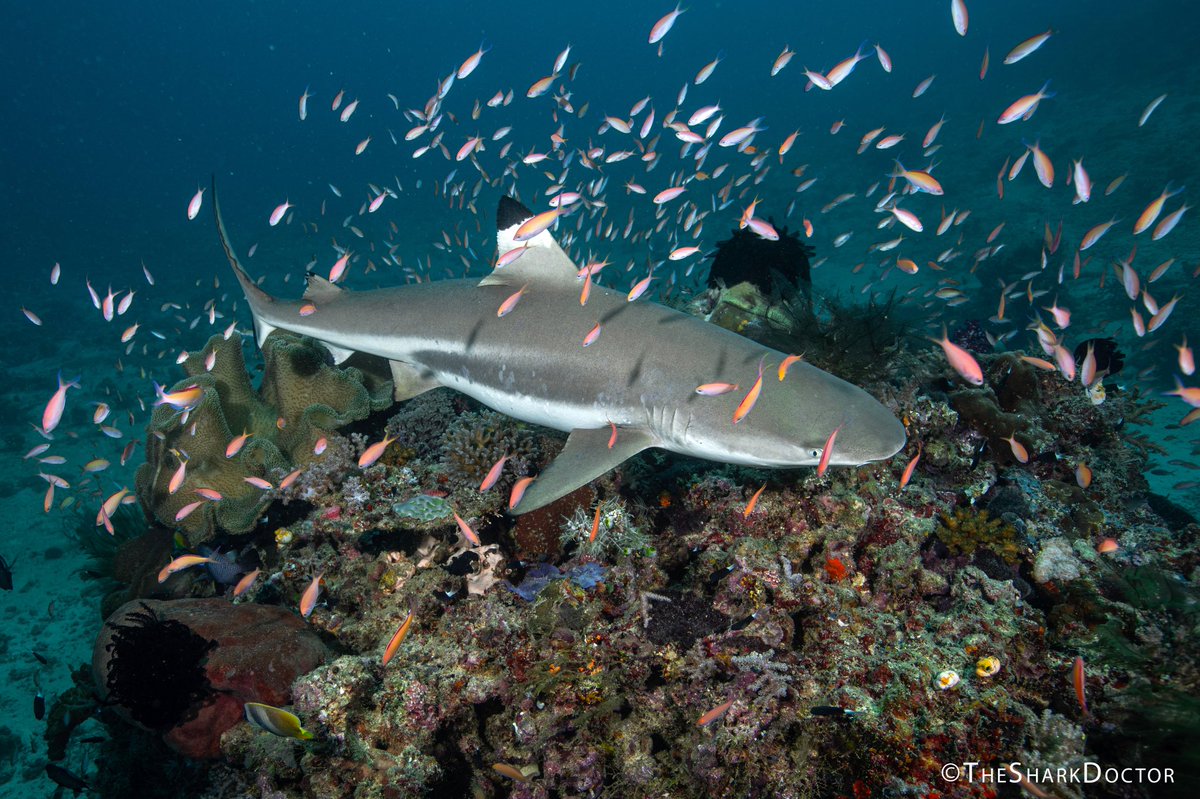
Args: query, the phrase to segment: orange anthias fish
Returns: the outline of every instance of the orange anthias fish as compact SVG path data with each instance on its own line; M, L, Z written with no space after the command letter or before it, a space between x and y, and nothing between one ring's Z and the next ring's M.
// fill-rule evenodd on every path
M733 704L734 699L729 699L706 712L697 720L696 725L699 727L704 727L719 719L726 714Z
M757 401L762 389L763 379L763 367L765 356L764 359L760 360L757 379L751 388L737 407L733 416L733 423L736 424L743 420L753 407Z
M758 502L761 495L766 487L765 482L752 496L743 511L743 516L748 517L754 510Z
M396 437L392 437L385 434L384 439L371 445L365 449L358 461L358 465L362 468L366 468L374 464L382 456L388 445L396 440Z
M842 430L842 425L838 425L830 434L823 448L822 453L817 466L817 472L818 476L823 476L828 467L838 433Z
M389 642L386 648L382 660L382 665L386 666L394 656L409 633L414 619L414 613L411 609L406 617Z
M312 613L320 597L323 573L318 573L313 579L302 595L300 605L300 610L303 617L308 618Z
M1090 715L1086 699L1086 681L1084 660L1081 656L1077 656L1074 661L1072 672L1072 678L1074 690L1078 702L1085 717Z

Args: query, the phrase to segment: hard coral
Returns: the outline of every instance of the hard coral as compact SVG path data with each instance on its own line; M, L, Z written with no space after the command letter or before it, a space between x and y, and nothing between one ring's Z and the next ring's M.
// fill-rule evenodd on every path
M503 491L510 487L515 478L527 474L530 466L537 460L539 454L536 439L506 416L491 411L465 412L441 434L444 442L443 459L451 483L463 487L478 487L493 465L502 457L507 456L508 460L497 486Z
M941 514L942 523L937 532L937 536L954 555L973 554L980 549L988 549L1011 564L1017 562L1026 551L1019 539L1019 535L1014 526L998 518L990 518L987 510L961 506L954 509L953 514Z
M264 373L260 390L255 393L247 373L240 340L216 336L183 363L189 376L175 385L173 392L195 386L203 391L197 406L182 414L166 403L156 408L147 430L146 462L137 470L137 495L146 513L168 527L181 527L198 543L215 537L217 528L234 534L249 531L272 498L270 494L245 482L247 476L275 480L285 471L314 459L313 445L318 438L391 403L390 386L355 369L331 366L325 349L311 339L275 330L263 345ZM197 500L196 488L216 489L223 499L207 503L178 521L175 516L186 505ZM251 434L241 451L231 458L225 455L230 440L243 433ZM187 465L185 481L174 492L169 491L170 479L183 460ZM212 355L212 369L204 363Z

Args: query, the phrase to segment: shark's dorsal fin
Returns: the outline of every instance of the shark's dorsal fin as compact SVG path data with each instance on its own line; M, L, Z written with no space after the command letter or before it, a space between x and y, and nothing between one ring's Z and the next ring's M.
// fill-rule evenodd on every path
M310 300L315 303L327 302L342 295L343 289L337 286L326 279L310 271L306 273L306 288L303 295L304 299Z
M610 428L576 429L571 432L563 449L551 464L530 484L513 513L522 514L542 507L601 476L635 454L656 445L654 438L647 432L635 429L619 428L614 444L609 448L612 432Z
M578 283L578 268L560 246L548 228L525 242L515 242L516 231L527 221L536 215L513 197L502 196L497 211L497 259L503 259L510 251L523 247L527 249L516 259L504 266L499 266L479 283L480 286L499 285L519 286L529 284L544 286L554 284L572 286Z

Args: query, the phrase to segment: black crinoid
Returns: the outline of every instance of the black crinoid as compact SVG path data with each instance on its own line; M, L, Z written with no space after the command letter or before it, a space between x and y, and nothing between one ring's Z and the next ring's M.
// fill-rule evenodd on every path
M145 611L128 614L122 624L108 623L114 631L111 641L106 647L110 659L106 683L109 701L124 708L133 720L154 731L164 732L195 716L199 708L213 691L205 672L204 663L207 655L217 644L198 635L179 621L162 619L143 603Z
M751 282L766 296L776 295L797 287L804 296L808 295L811 284L811 270L810 259L816 252L785 227L776 228L779 238L773 241L760 236L749 228L733 230L729 239L719 242L712 259L708 281L709 288L720 285L733 286L742 282Z

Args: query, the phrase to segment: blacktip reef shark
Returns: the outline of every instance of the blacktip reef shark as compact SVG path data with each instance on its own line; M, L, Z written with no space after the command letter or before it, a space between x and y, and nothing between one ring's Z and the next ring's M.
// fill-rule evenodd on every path
M594 480L641 451L655 447L698 458L758 467L817 466L832 432L840 428L827 465L854 466L891 457L903 447L907 436L900 422L866 391L804 362L793 363L781 382L774 371L787 355L701 319L646 300L630 302L625 294L595 284L583 306L579 270L547 229L523 243L515 241L516 230L534 215L518 201L503 196L497 214L499 255L526 245L520 257L479 280L449 279L367 291L348 291L310 273L302 300L273 298L251 280L229 243L214 184L213 204L223 248L250 305L258 345L276 328L322 341L339 364L358 351L389 360L398 402L440 386L451 387L510 417L570 433L562 452L530 485L512 513L533 511ZM743 391L714 396L699 395L697 387L719 381L750 387L763 374L761 393L751 412L733 423ZM499 317L498 308L520 290L522 295L511 312Z

